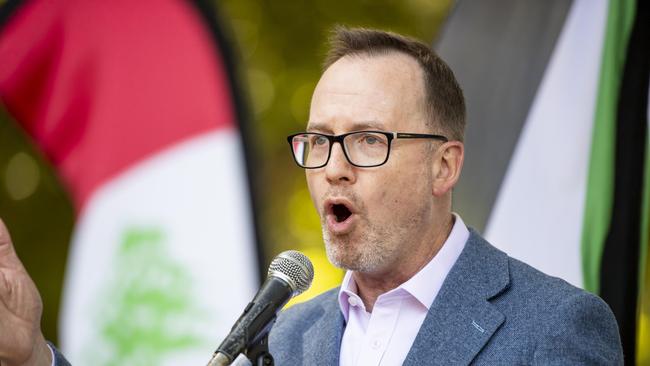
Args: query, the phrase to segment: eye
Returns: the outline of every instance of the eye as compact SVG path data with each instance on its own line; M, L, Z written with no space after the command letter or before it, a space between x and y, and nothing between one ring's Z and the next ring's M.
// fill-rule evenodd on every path
M328 143L328 139L326 137L322 136L316 136L313 141L314 145L322 146L327 144Z
M379 135L375 133L361 133L359 137L358 138L357 142L366 146L380 146L385 145L385 138L381 135Z
M376 136L372 135L365 135L363 139L363 140L366 144L373 145L379 143L380 141Z

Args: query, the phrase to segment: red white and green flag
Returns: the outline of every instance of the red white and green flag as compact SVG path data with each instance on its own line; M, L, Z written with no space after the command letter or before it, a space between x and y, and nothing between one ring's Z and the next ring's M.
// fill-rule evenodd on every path
M73 365L183 365L204 364L256 289L259 280L258 261L251 195L241 128L243 112L233 83L231 64L213 12L206 5L180 0L135 1L35 0L4 5L13 8L0 29L0 99L9 113L24 129L55 168L74 201L78 218L68 260L60 325L60 346Z

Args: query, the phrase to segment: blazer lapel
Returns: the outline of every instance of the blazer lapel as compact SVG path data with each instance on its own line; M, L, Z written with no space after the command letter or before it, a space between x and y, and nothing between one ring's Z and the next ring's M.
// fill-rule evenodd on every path
M334 291L333 296L322 304L323 311L320 317L316 318L313 324L303 335L303 365L339 365L340 348L344 325L344 319L337 302L338 292Z
M482 239L475 231L471 230L470 236L462 253L445 280L439 293L431 306L404 364L405 365L420 365L424 364L441 365L469 365L475 357L505 320L505 316L487 301L505 290L509 285L508 257Z

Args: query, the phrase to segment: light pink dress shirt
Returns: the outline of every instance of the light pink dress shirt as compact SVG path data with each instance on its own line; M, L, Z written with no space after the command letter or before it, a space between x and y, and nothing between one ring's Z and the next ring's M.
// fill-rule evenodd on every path
M344 277L339 294L339 305L346 322L340 353L340 366L376 366L401 365L404 361L426 316L446 277L462 251L469 236L469 231L460 217L455 213L455 222L449 236L440 250L432 260L409 280L398 287L379 296L375 303L371 314L367 312L361 299L357 294L357 286L349 270Z

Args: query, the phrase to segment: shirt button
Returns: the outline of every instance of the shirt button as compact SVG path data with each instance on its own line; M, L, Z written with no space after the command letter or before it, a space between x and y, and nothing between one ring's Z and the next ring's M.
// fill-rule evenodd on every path
M376 350L380 348L381 346L381 341L377 339L376 339L372 342L371 347L375 350Z
M348 301L351 306L355 307L359 305L359 302L357 298L355 297L350 296L349 298L348 296Z

